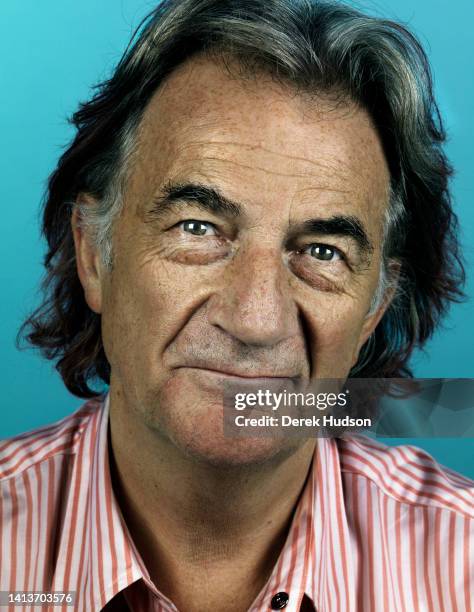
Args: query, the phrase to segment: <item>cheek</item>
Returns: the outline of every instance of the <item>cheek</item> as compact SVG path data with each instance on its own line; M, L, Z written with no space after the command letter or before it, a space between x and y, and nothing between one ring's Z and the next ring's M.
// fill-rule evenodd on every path
M313 340L312 346L313 374L320 378L341 378L346 376L351 368L354 352L356 350L364 321L365 311L351 303L345 307L324 309L319 308L319 316L312 317L310 323Z
M135 266L127 265L127 261L138 260L129 254L127 260L118 258L106 289L102 319L102 330L104 345L108 359L115 374L128 382L133 378L150 376L155 377L163 369L156 367L164 349L180 331L201 301L199 288L204 284L199 275L185 275L167 262L159 261L149 261Z

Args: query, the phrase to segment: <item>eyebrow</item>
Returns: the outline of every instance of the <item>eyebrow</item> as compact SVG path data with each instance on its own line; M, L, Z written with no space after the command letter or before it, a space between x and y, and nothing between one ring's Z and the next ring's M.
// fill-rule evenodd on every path
M217 215L233 218L243 216L243 209L239 204L226 197L215 188L205 185L197 183L169 183L161 188L162 195L154 200L153 215L158 217L176 208L181 204L188 203L192 203L203 210L211 212Z
M198 183L177 183L169 182L161 188L161 195L154 199L152 213L154 218L159 217L183 205L191 203L203 210L211 212L217 215L229 218L237 218L245 214L241 205L225 196L217 189L207 185ZM329 236L338 236L347 237L355 241L362 253L367 254L371 253L374 248L359 218L352 215L334 215L328 218L318 218L308 219L299 224L291 230L291 236L301 233Z
M333 235L351 238L355 241L362 253L369 254L373 252L374 247L365 230L362 223L356 216L348 215L335 215L326 219L310 219L305 221L293 232L322 235L328 236Z

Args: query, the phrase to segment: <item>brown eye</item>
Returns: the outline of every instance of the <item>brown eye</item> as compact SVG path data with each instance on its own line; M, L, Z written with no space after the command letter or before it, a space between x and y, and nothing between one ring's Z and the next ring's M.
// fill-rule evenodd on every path
M185 232L197 236L212 235L216 234L214 225L210 223L197 220L186 220L179 224Z
M318 243L309 246L309 254L316 259L323 261L335 261L343 258L342 257L338 249L329 245Z

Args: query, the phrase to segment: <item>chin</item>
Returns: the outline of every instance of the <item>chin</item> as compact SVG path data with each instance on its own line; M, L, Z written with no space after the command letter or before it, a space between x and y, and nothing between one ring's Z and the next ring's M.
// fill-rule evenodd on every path
M183 456L193 461L221 468L243 467L268 463L278 463L295 452L303 440L282 436L240 437L224 434L224 412L222 387L213 381L209 382L201 373L186 375L181 370L170 378L157 393L150 394L146 403L149 408L146 412L146 422L148 427L154 430L171 444Z
M297 439L285 437L235 437L224 433L224 411L222 397L214 393L183 394L183 386L178 389L168 385L153 401L150 397L147 403L149 408L146 412L145 419L146 425L173 446L183 457L196 462L222 468L240 467L263 464L269 462L279 462L294 452L299 445Z

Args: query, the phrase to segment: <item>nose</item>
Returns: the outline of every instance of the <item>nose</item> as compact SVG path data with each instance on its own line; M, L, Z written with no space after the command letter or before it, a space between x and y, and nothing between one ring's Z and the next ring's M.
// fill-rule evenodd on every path
M208 303L210 323L219 327L246 345L259 346L273 346L297 334L298 326L296 308L291 299L287 271L281 256L281 251L268 247L245 248L231 260L223 273L219 290L214 294Z

